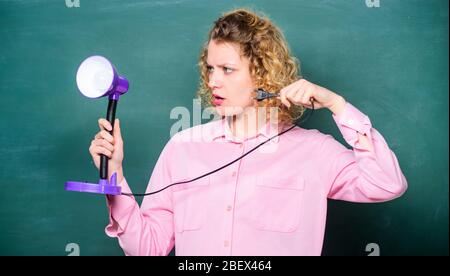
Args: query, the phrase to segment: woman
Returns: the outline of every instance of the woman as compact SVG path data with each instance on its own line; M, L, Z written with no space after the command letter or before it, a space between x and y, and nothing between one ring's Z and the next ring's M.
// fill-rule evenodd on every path
M108 196L110 220L105 232L112 237L117 237L126 255L167 255L175 245L176 255L321 255L325 226L327 198L358 202L379 202L393 199L403 194L407 185L396 158L378 131L372 128L369 118L336 93L299 77L297 62L290 55L285 39L271 21L246 10L241 9L225 14L215 22L200 58L201 82L199 94L205 101L212 103L222 119L188 129L174 135L163 149L149 181L147 192L156 191L176 182L192 179L211 171L244 154L265 140L273 138L258 150L219 171L194 181L174 186L144 199L140 208L132 196ZM123 144L118 119L112 137L106 130L111 130L111 125L104 119L99 119L100 131L92 142L90 152L98 169L101 154L108 155L110 172L117 172L119 182L124 193L132 193L122 172ZM277 137L312 105L316 108L328 108L332 113L332 117L352 150L347 149L333 138L318 131L296 127ZM255 100L255 91L259 88L272 92L280 91L279 96L262 101Z

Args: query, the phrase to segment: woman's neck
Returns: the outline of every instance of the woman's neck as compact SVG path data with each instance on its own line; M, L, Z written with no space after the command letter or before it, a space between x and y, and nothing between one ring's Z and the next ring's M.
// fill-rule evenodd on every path
M266 120L265 115L263 118L258 112L258 108L252 107L248 107L242 113L228 117L227 118L227 123L229 124L229 128L234 138L241 141L247 139L245 138L253 137L259 132L260 128L264 127Z

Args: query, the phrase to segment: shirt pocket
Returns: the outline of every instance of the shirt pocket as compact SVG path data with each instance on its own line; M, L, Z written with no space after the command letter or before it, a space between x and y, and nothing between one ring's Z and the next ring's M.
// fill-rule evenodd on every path
M269 177L256 177L256 181L252 213L252 220L254 223L256 228L260 230L280 232L293 232L298 228L300 221L300 211L303 194L305 187L305 182L303 178L291 178Z
M209 175L205 177L188 183L181 184L173 186L174 223L176 232L192 231L201 229L205 222L206 218L206 208L208 201L208 196L210 181ZM193 177L188 179L195 178Z

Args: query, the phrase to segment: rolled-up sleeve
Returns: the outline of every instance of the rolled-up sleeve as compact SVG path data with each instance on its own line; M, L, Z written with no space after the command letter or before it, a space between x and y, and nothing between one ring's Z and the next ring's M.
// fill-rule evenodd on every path
M328 198L356 202L378 202L387 201L401 196L407 190L407 182L401 170L397 159L395 155L391 150L383 137L377 130L373 128L369 117L364 114L349 103L346 103L343 113L338 116L332 115L339 129L345 140L353 149L348 149L338 142L331 135L326 135L321 146L321 151L325 159L324 162L324 175L327 185ZM366 137L372 147L370 149L366 146L360 143L360 136Z
M108 236L118 238L119 244L124 251L126 255L168 255L174 246L174 234L173 217L172 198L170 188L159 193L145 197L140 208L134 197L122 195L118 196L107 196L107 204L109 212L109 223L104 230ZM146 193L148 193L169 185L171 181L169 165L170 148L170 140L159 157L148 184ZM125 178L120 184L124 193L132 193Z

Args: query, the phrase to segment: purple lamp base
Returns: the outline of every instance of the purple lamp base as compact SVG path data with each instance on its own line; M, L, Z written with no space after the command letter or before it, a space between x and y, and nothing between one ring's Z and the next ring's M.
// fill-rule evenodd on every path
M111 177L109 184L107 179L100 179L98 184L94 183L81 182L69 181L65 183L65 190L70 191L84 192L101 194L110 195L121 195L121 187L117 185L117 175L115 172Z

